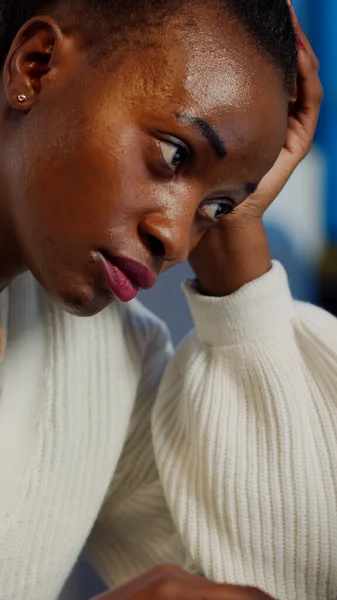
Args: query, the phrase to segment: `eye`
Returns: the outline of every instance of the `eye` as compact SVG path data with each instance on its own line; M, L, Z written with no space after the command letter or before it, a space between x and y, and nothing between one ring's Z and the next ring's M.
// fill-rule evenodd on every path
M181 166L186 163L190 155L189 148L181 146L176 143L168 141L159 140L159 147L161 151L162 156L167 166L175 173L180 165Z
M212 221L217 221L221 217L228 214L232 213L235 207L234 203L231 200L226 201L215 201L204 203L200 206L201 212Z

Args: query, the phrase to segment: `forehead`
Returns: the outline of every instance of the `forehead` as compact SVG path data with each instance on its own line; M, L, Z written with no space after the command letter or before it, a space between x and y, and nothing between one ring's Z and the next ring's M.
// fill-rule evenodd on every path
M167 26L155 31L144 31L144 38L131 44L116 74L120 78L126 73L125 66L146 79L147 91L152 87L152 91L161 93L170 87L186 83L190 89L200 83L200 87L207 82L215 92L215 78L222 76L218 80L218 87L222 100L234 100L244 81L247 92L247 83L255 82L263 87L267 81L277 87L277 92L283 92L281 77L265 55L258 51L257 46L237 22L222 17L220 21L208 16L198 21L189 19L186 23L182 18L177 22L171 20ZM223 97L224 87L220 85L227 81L226 93Z
M148 33L147 43L139 45L128 53L113 77L114 88L130 98L134 106L139 103L143 110L148 106L149 110L160 109L170 105L173 111L186 110L218 123L223 120L232 121L235 116L239 117L238 121L247 134L247 121L253 126L260 127L259 118L263 121L264 128L277 128L279 122L282 130L284 126L284 115L287 108L287 100L280 73L249 37L237 21L206 11L199 7L195 7L196 14L191 13L187 18L181 17L169 21L167 26L154 33Z
M208 14L204 19L181 21L164 28L146 43L129 52L111 79L115 95L122 97L131 106L134 113L138 110L140 114L161 119L181 112L207 120L226 141L226 145L233 148L237 157L243 149L242 161L246 159L247 152L253 150L262 156L263 169L272 165L283 143L286 129L288 103L282 83L282 77L268 59L258 50L239 24L232 20L216 19ZM266 153L271 156L270 163L263 157Z

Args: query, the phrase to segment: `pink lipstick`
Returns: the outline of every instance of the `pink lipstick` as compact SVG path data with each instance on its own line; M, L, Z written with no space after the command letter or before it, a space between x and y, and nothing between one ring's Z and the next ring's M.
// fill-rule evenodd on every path
M122 302L128 302L134 299L140 289L146 290L154 286L157 276L147 267L129 258L117 256L113 256L101 251L102 263L103 270L105 274L107 282L112 293Z

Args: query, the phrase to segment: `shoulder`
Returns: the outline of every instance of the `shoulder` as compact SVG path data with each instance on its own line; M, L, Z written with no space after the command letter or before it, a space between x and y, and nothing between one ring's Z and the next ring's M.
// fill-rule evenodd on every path
M317 328L322 331L331 331L331 327L334 332L337 332L337 318L330 313L323 309L315 305L303 302L296 301L295 303L300 324L306 323L312 327Z
M298 337L304 343L309 344L316 349L319 345L322 350L328 350L337 353L337 318L323 309L313 305L301 302L296 302L296 308L297 318L295 328Z

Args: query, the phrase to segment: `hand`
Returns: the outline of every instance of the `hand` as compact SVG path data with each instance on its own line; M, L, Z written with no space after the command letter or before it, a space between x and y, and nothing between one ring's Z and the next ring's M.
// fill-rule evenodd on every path
M292 104L288 122L288 128L284 146L274 166L261 182L256 192L252 195L232 214L220 220L220 226L208 232L190 256L190 263L196 274L202 292L211 296L225 296L235 291L245 284L259 277L269 270L271 265L268 243L262 220L263 214L280 192L297 166L310 150L317 124L322 96L322 89L318 74L319 63L307 38L303 31L289 2L293 17L299 45L298 62L297 96Z
M172 565L158 567L153 570L142 575L121 587L106 593L96 598L95 600L271 600L270 596L268 596L261 591L254 588L227 585L223 585L212 583L201 577L191 575Z

